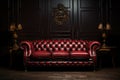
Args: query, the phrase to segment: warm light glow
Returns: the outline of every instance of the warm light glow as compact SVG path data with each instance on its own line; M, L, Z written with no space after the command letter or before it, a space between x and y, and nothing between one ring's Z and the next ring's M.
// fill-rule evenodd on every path
M15 24L11 24L10 27L10 31L14 31L13 32L16 30L22 30L22 25L20 24L17 25L19 26L15 26Z
M98 26L98 29L102 30L103 28L103 24L101 22Z
M15 32L13 35L13 36L16 40L18 37L17 33Z
M18 30L22 30L22 25L20 24L18 24Z
M106 25L106 30L110 30L111 28L110 24L108 22Z
M106 33L102 33L102 37L105 38L106 37Z
M110 30L111 28L110 24L108 23L107 22L106 26L102 26L104 25L101 23L98 25L98 29L101 30Z
M10 27L10 31L14 31L16 29L15 24L11 24Z

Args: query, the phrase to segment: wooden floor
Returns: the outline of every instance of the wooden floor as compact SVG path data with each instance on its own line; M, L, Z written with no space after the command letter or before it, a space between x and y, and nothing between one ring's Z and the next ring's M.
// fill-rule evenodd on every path
M90 70L83 70L85 71L80 70L76 71L78 70L69 70L71 71L67 70L31 70L26 72L23 70L18 70L14 69L6 68L1 67L0 70L0 80L120 80L120 68L105 68L94 71Z

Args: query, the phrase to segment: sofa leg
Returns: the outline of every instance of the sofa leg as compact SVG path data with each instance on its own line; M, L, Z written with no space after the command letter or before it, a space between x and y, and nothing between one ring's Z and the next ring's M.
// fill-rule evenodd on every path
M96 67L94 65L94 73L96 71Z
M95 63L94 66L94 73L97 69L97 67Z
M95 73L96 69L96 66L94 62L93 66L93 70Z
M24 67L24 71L27 72L27 67Z
M25 71L26 72L27 72L26 68Z

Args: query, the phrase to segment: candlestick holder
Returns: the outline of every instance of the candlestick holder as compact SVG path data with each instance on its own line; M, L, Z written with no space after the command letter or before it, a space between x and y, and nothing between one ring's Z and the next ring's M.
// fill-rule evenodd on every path
M17 41L18 37L18 31L22 30L22 26L23 25L19 24L16 26L14 23L10 25L9 30L12 34L13 41L13 45L11 47L10 52L13 50L18 50L19 48L18 41L17 43L18 39Z
M103 38L102 43L102 48L103 48L107 47L106 42L108 41L106 41L108 33L111 29L111 27L109 23L108 23L104 26L101 22L98 26L98 29L101 31L102 35L102 40Z

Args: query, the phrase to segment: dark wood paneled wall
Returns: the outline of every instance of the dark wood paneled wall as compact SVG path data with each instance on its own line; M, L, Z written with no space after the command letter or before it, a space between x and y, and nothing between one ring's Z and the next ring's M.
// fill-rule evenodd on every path
M8 46L8 38L9 40L8 32L8 28L9 18L9 14L8 1L4 0L5 1L0 1L0 11L1 9L0 14L0 43L1 47L0 45L0 51L3 51L4 52L2 48Z
M20 21L16 23L21 23L23 26L23 30L20 37L22 40L25 39L57 39L61 38L74 39L98 39L98 34L95 34L98 32L97 27L101 19L102 14L101 13L102 7L101 0L28 0L30 1L23 0L19 0L18 3L19 6L17 11L18 11L19 14L17 14L17 21ZM53 9L56 8L59 3L64 5L67 9L69 12L69 19L66 24L60 25L56 25L53 19L54 17L52 16L53 12Z
M1 1L3 0L1 0L0 3L0 65L2 65L2 64L7 62L7 58L6 60L2 59L6 57L2 57L4 56L8 57L6 55L7 52L8 54L8 43L9 39L8 28L9 18L9 14L8 1L6 0ZM4 62L3 63L3 61L4 61Z
M78 8L77 6L78 10L78 18L77 16L78 20L78 24L77 31L78 29L77 33L78 32L77 36L78 34L78 38L89 39L97 39L98 34L97 36L97 34L94 34L98 32L97 27L101 19L102 13L101 15L101 11L102 5L101 7L101 2L100 1L102 0L78 0Z

